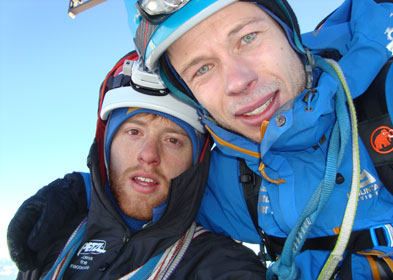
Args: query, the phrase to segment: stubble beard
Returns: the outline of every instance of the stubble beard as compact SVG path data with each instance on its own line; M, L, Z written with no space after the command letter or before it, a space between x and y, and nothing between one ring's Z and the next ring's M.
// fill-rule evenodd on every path
M167 197L167 192L162 190L166 190L168 189L161 185L165 183L169 184L169 181L163 175L156 171L154 174L159 180L161 184L160 189L152 194L146 194L130 193L128 183L130 176L136 171L141 169L139 168L130 167L121 174L117 174L113 170L109 169L109 180L112 193L119 207L123 213L132 218L140 220L151 220L153 216L153 212L152 209L165 201Z
M263 95L275 90L284 88L284 85L281 80L275 79L272 83L258 90L255 97L247 97L241 100L240 105L238 102L229 113L233 115L237 108L241 107L258 98ZM305 87L306 80L304 68L303 64L299 61L300 65L294 65L292 70L296 75L295 81L293 85L295 94L288 94L292 97L284 103L286 103L293 99L298 95L304 91ZM245 131L241 131L237 129L232 125L224 121L223 122L221 118L217 118L213 116L213 119L223 128L231 132L246 138L258 144L261 140L260 137L255 137L252 135L245 135ZM298 69L298 66L301 66L301 69ZM285 104L281 104L280 109L283 105Z
M245 97L235 103L233 103L229 112L230 115L234 116L237 109L242 107L249 103L270 92L275 91L280 88L282 88L282 84L281 81L275 79L269 84L257 90L259 91L250 96L245 95ZM226 130L233 133L246 138L256 143L260 141L259 137L255 137L252 135L246 135L245 132L247 131L240 130L235 127L227 121L223 121L220 116L217 117L213 116L213 118L217 124Z

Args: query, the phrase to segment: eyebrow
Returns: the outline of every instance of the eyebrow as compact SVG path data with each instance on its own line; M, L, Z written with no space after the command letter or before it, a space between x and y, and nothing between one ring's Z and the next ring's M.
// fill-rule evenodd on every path
M247 25L259 22L264 21L264 19L260 17L254 17L250 18L246 18L248 19L239 23L227 34L228 37L232 37ZM201 55L202 56L198 56L193 59L183 67L182 68L179 72L180 76L183 76L185 72L187 72L189 68L193 67L194 66L200 62L201 60L209 58L207 56Z
M260 17L251 17L253 18L249 18L245 21L243 21L238 24L228 33L228 37L232 37L233 36L237 33L247 25L256 23L264 21L264 19Z
M173 133L189 137L188 133L182 128L180 126L178 127L172 126L170 127L166 127L164 131L164 132L169 133ZM131 119L126 120L125 124L126 123L129 123L139 125L141 126L146 125L147 121L135 119L129 118ZM175 123L169 119L165 117L161 117L168 123ZM178 126L177 123L176 125Z
M165 132L169 133L173 133L182 135L188 137L190 136L188 134L183 128L179 127L180 128L174 127L169 127L171 128L167 128L166 127Z
M185 72L187 72L189 69L190 68L194 66L200 62L202 60L207 58L207 56L201 55L203 56L198 56L193 59L182 68L184 69L181 69L180 73L179 73L181 77L184 76Z

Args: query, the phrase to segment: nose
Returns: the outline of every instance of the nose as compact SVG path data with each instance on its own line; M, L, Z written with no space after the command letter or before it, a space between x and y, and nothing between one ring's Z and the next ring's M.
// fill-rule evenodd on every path
M145 164L154 166L158 166L160 163L160 151L158 143L159 142L153 139L150 139L145 142L141 148L138 155L138 162L142 164Z
M238 55L235 54L228 56L223 65L223 70L225 78L226 90L226 94L229 95L248 94L255 84L258 78L257 72L253 68L251 63L244 58Z

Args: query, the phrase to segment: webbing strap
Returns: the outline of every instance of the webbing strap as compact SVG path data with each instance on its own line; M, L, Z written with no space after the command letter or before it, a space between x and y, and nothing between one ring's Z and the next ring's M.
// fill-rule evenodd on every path
M387 280L393 279L393 269L391 263L393 262L389 256L384 257L384 252L376 250L365 252L359 252L359 255L364 255L367 259L369 263L372 276L372 279ZM341 269L337 270L337 274L339 275L339 279L351 280L353 279L352 262L352 254L347 254L341 266Z
M259 244L263 246L259 255L263 262L267 260L275 259L276 257L275 252L270 245L270 241L268 237L259 225L258 220L258 211L257 209L260 185L261 185L262 179L259 175L255 173L250 169L242 158L238 158L239 164L239 169L240 173L239 180L242 184L244 198L247 205L248 211L253 223L256 230L261 239L261 244Z
M324 174L322 180L313 193L310 198L294 226L289 234L284 246L281 256L278 260L272 263L267 272L267 279L272 279L277 276L282 279L295 279L298 272L295 263L295 258L300 251L311 229L319 215L329 199L334 188L337 169L340 164L347 144L350 137L350 123L345 104L346 92L342 86L339 86L336 93L336 101L335 105L336 113L336 121L333 127L332 134L330 137ZM316 66L321 68L324 72L328 72L330 75L335 76L336 72L326 61L317 56L315 58ZM352 202L357 202L356 197L351 188L350 200L350 211L345 213L350 215L344 215L344 220L351 219L354 213L354 208ZM342 228L338 241L343 240L341 237L343 233L349 233L346 226ZM343 224L352 228L352 222ZM358 181L358 177L354 176L352 181Z
M152 258L144 265L125 275L118 280L136 279L137 280L165 280L169 278L178 265L182 259L190 244L192 240L194 235L198 230L197 226L195 221L183 236L169 247L165 251L158 255Z
M240 174L239 179L242 184L243 188L243 192L244 196L250 216L256 229L258 233L260 228L258 224L258 218L257 207L259 191L259 187L261 183L262 178L249 169L245 162L243 158L239 158L239 166Z
M373 241L373 237L369 229L357 231L352 232L348 243L347 252L352 253L364 250L370 249L376 246L388 246L390 241L386 239L383 227L379 227L374 230L377 244ZM308 238L305 242L301 250L301 251L310 250L314 250L331 251L334 247L337 240L338 235L330 235L332 236L327 236L312 238ZM273 236L268 236L269 241L272 248L276 254L281 254L282 249L284 245L286 238L282 238Z

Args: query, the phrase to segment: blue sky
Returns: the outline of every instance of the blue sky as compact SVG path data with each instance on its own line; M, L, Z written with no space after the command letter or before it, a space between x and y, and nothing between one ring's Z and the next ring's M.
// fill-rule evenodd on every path
M87 171L86 158L94 136L99 87L106 74L117 60L133 47L132 41L122 0L110 0L78 15L73 20L67 15L68 0L57 1L47 0L36 1L26 0L17 1L0 1L0 185L0 259L8 257L5 240L7 224L21 203L43 186L69 172L76 171ZM337 7L343 0L318 1L302 0L289 0L298 16L302 32L311 31L317 23Z

